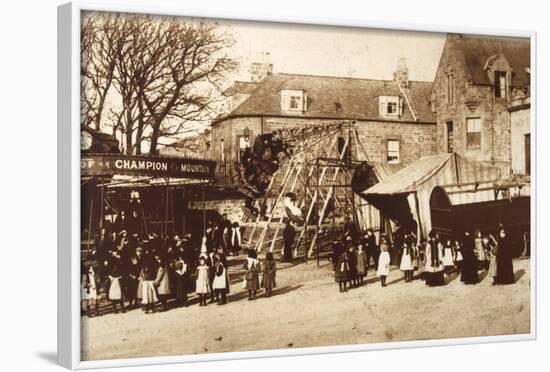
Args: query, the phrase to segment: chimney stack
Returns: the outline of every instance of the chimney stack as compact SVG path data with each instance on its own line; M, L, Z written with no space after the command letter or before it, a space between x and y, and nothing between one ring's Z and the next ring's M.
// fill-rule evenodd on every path
M393 80L397 82L402 88L407 88L408 86L409 80L408 73L408 69L406 65L406 58L404 57L399 57L396 71L394 71L393 76Z
M250 67L251 81L254 82L258 82L267 76L273 74L273 65L271 62L270 52L262 52L260 55L259 62L253 62Z

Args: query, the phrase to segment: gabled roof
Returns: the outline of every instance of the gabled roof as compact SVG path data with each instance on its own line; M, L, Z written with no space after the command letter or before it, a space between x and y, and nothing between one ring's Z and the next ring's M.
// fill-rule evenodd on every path
M383 95L398 96L404 97L396 82L389 80L378 80L306 75L280 73L265 77L258 85L257 89L241 104L233 111L223 117L217 119L218 122L226 118L242 116L288 116L309 118L335 118L365 120L386 120L406 122L416 122L407 104L405 103L402 117L391 118L380 116L378 97ZM407 93L414 107L414 112L419 122L428 123L435 123L435 119L430 107L429 98L432 86L431 82L410 81ZM281 109L281 90L295 90L295 88L307 92L307 111L302 113L291 114Z
M530 40L526 38L506 38L504 37L463 35L458 38L456 43L462 52L465 59L466 65L472 82L476 84L491 84L484 68L488 60L498 54L502 54L513 69L512 86L522 87L529 85L530 76L525 69L530 67Z

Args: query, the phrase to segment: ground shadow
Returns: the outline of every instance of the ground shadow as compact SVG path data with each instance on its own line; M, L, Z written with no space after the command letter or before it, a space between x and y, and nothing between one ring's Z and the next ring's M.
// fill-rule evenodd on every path
M398 283L405 280L404 275L399 278L398 278L386 283L386 285L390 285Z
M514 273L514 281L516 282L520 280L526 273L527 272L523 269L520 270Z
M487 270L483 270L479 275L479 282L481 282L487 277L488 273L488 271Z
M273 289L272 293L272 297L288 293L300 288L304 285L298 285L296 286L287 286ZM227 302L236 302L248 298L248 291L243 290L233 294L227 295ZM260 297L265 298L265 291L261 288L257 293L256 300Z
M57 365L58 363L57 357L57 353L54 351L45 352L41 351L41 352L34 353L37 357L51 364Z
M303 285L299 284L301 285L291 286L287 286L273 289L272 294L272 296L275 296L285 294L303 287Z
M445 285L447 285L449 284L458 278L460 273L457 271L456 271L452 273L451 274L446 276L445 279Z

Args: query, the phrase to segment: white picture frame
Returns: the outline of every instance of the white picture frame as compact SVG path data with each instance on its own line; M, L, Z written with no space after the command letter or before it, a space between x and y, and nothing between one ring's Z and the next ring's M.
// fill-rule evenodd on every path
M58 7L58 244L58 361L62 366L72 369L83 369L209 361L332 353L456 345L533 340L537 338L536 290L537 284L535 280L531 281L531 321L529 334L383 343L277 350L266 350L224 353L92 361L82 361L80 355L80 252L73 248L79 246L80 224L80 119L79 114L80 86L80 16L82 11L104 11L246 20L255 21L362 27L385 29L434 32L456 32L474 34L531 38L531 76L532 96L531 133L537 136L536 119L537 99L536 79L537 73L536 44L536 31L497 30L476 28L378 22L360 18L354 20L291 16L272 16L239 12L234 14L198 11L181 8L161 8L146 4L119 5L112 3L99 5L85 2L72 2ZM532 195L531 204L531 244L536 248L537 175L533 174L531 184ZM537 249L532 249L531 277L536 278ZM537 169L536 139L531 149L532 168Z

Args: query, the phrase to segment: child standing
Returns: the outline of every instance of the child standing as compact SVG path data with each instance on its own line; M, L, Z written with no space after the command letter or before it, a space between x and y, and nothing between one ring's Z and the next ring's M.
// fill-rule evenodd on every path
M347 291L346 285L347 285L349 269L348 255L345 250L340 253L336 266L335 273L335 281L339 283L339 288L340 294Z
M367 259L367 255L365 251L363 250L363 246L362 244L358 244L358 248L356 252L356 267L357 277L359 282L359 286L363 286L364 278L367 272L368 266Z
M388 251L388 245L385 238L383 239L380 245L381 252L379 257L378 264L377 274L381 279L381 286L384 287L386 286L386 279L389 273L390 263L390 259L391 261L390 255Z
M109 281L109 288L108 295L112 305L115 314L118 313L117 304L119 304L123 313L125 313L124 302L122 294L122 286L121 284L122 276L118 267L118 265L114 265L112 270L109 276L108 275Z
M217 257L214 269L213 289L216 294L216 298L219 306L227 303L226 296L229 292L229 282L227 272L227 261L224 254L219 253L215 256Z
M194 291L199 295L200 305L198 306L207 306L206 300L207 296L211 291L209 276L209 267L207 266L205 257L201 256L199 259L199 264L197 268L196 290Z
M154 285L156 274L155 266L151 259L147 259L145 263L143 268L141 277L142 277L141 285L142 291L142 301L143 309L147 315L151 312L154 312L154 306L158 299L155 286Z
M266 296L271 297L273 288L276 287L276 283L275 279L276 275L276 264L272 253L269 251L266 255L266 260L263 266L263 272L261 286L263 288L266 290Z
M348 271L349 287L354 289L357 285L357 267L356 258L355 247L352 243L348 248L348 253L349 273Z
M463 262L462 248L460 243L457 239L454 243L454 261L460 272L462 270Z
M405 283L412 281L413 268L412 255L413 257L412 249L409 244L405 241L403 242L402 255L400 265L400 270L404 272Z
M100 283L98 275L96 274L92 263L87 263L84 268L82 278L81 299L86 302L86 315L89 317L96 316L100 316L99 309L99 283ZM91 314L91 308L92 304L94 306L95 314Z
M176 305L179 307L187 307L187 300L188 294L187 285L188 267L184 260L181 258L175 262L175 269L176 299Z
M444 271L446 275L450 275L454 270L455 264L453 258L453 252L452 243L450 239L447 239L445 245L443 249L442 262L444 267Z
M246 271L245 278L245 287L248 292L248 301L254 300L257 292L259 288L259 281L258 268L259 262L257 259L257 255L256 251L251 249L249 251L247 260L244 265Z
M161 304L161 312L167 311L167 300L170 293L170 287L168 267L166 264L164 259L157 255L155 258L158 266L157 273L154 284L157 289L157 293Z

